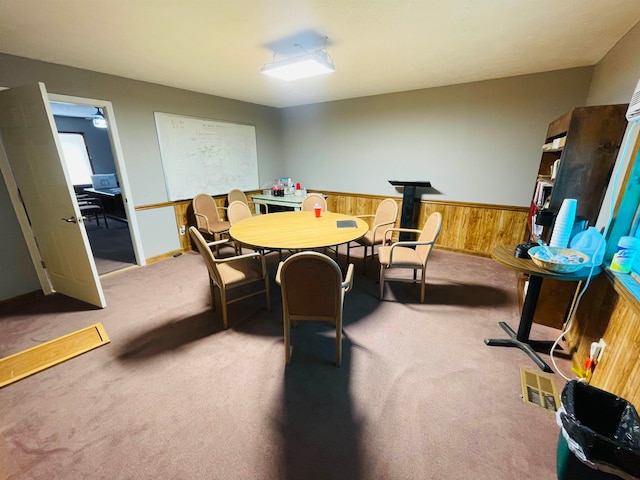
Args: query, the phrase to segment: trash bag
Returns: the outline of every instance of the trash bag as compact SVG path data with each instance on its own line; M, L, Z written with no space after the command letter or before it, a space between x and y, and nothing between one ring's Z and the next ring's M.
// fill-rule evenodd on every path
M626 480L640 480L640 418L634 406L626 400L610 393L576 380L571 380L566 385L561 395L561 407L556 414L557 423L571 453L590 468L615 475Z

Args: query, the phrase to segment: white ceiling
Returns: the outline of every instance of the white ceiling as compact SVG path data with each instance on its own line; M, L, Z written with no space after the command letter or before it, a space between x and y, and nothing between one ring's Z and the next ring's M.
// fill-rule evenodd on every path
M640 0L232 0L0 0L0 52L271 106L282 107L432 87L596 64L640 19ZM287 83L263 75L258 71L265 63L301 52L321 47L326 35L328 52L337 67L334 74Z

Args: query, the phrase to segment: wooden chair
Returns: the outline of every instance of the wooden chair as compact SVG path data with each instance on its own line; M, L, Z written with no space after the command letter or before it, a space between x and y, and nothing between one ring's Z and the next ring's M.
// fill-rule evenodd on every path
M244 192L238 189L233 189L228 192L227 198L229 207L233 202L238 201L243 203L248 206L251 212L251 206L259 205L264 208L264 212L268 214L268 205L261 202L249 201L246 196ZM253 215L258 213L252 213Z
M400 281L417 283L416 276L417 269L421 270L420 285L421 283L420 302L424 304L425 288L425 274L428 259L440 231L442 222L442 216L438 211L430 215L422 230L405 228L392 228L385 231L383 242L378 251L378 256L380 264L379 295L380 300L383 300L384 281ZM413 270L413 279L395 278L385 278L386 271L392 268L408 268ZM416 241L400 241L389 245L392 232L405 232L419 235Z
M375 245L381 245L386 229L394 226L398 215L398 206L395 200L388 198L379 203L375 214L357 215L360 218L373 218L371 226L367 233L359 239L354 241L359 245L354 245L353 248L364 247L363 268L366 267L367 253L368 247L371 247L371 257L373 257ZM347 243L347 264L350 260L350 250L352 247L352 242Z
M248 205L241 201L237 200L232 202L231 202L227 208L227 217L231 226L238 222L248 218L252 218L252 213ZM234 240L236 254L242 254L242 244Z
M251 218L253 215L248 206L243 201L233 201L227 208L227 216L231 226L245 219ZM258 251L263 254L274 252L278 252L280 256L280 260L282 258L281 251L274 249L266 249L260 248L250 245L242 244L234 239L236 254L242 254L243 247Z
M189 231L192 240L205 262L209 273L212 309L216 310L215 293L216 286L219 290L222 308L223 325L226 330L228 326L227 305L265 292L267 312L271 310L269 280L264 257L258 252L220 259L216 258L210 247L216 245L228 242L228 239L220 240L213 242L207 242L196 227L190 226ZM246 285L260 282L264 283L264 288L231 299L228 295L229 290Z
M342 355L342 319L344 295L351 290L353 282L353 264L349 265L343 282L342 273L337 263L329 257L321 253L310 251L304 251L288 257L284 262L280 262L276 276L276 281L282 288L285 354L285 363L289 365L291 356L291 340L290 331L291 323L302 320L334 322L336 331L336 365L340 367Z
M215 240L221 240L223 234L227 234L230 227L230 223L221 219L219 212L219 208L212 197L207 194L197 194L193 199L192 204L196 222L197 229L202 233Z
M303 200L301 207L301 211L314 211L315 206L316 204L321 206L323 212L327 210L327 204L326 199L322 195L315 193L309 193Z

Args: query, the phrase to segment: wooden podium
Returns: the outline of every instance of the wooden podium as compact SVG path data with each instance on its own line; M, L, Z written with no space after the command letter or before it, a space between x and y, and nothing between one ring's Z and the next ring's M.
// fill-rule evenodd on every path
M428 181L405 181L389 180L389 183L394 186L403 186L403 198L401 210L401 215L400 228L416 228L413 224L414 205L416 194L416 188L421 187L431 188L431 183ZM412 235L407 233L401 232L399 238L400 241L414 240Z

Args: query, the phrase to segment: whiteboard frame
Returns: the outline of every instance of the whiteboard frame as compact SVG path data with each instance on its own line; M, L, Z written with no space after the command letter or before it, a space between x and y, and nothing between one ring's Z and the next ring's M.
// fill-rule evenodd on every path
M260 185L257 149L257 139L256 126L251 124L171 113L154 111L154 116L167 197L172 202L192 199L197 193L207 193L213 196L224 195L234 188L238 188L244 191L257 190ZM241 134L247 137L238 139L249 141L248 147L249 149L248 156L240 159L248 164L250 170L246 174L246 182L241 184L220 182L220 186L214 182L201 188L191 183L184 183L182 178L174 177L177 163L175 158L168 158L171 153L166 151L166 144L163 145L167 133L164 129L164 121L177 120L192 122L202 122L203 127L208 124L214 127L246 127L250 130ZM206 177L205 173L196 170L193 178L201 178ZM224 158L223 162L234 162L232 158ZM189 158L180 157L185 163L189 161Z

